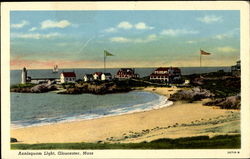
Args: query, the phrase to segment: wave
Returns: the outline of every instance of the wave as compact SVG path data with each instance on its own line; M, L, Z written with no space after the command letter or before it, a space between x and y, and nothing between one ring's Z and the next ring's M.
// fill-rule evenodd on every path
M165 107L171 106L173 103L172 101L168 101L168 99L164 96L158 95L154 93L150 93L153 95L157 95L158 99L144 103L131 105L132 106L127 106L106 111L107 112L97 113L92 113L77 115L69 116L63 115L55 117L45 118L38 118L30 120L26 120L12 121L11 126L12 129L20 128L38 126L47 125L57 123L69 122L87 120L96 119L106 117L121 115L134 113L148 111L158 109ZM139 92L142 93L146 93L144 92Z

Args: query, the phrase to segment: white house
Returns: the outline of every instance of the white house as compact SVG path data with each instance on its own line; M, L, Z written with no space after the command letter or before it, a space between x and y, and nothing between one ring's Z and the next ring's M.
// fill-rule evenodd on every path
M60 75L60 79L61 83L67 83L65 82L71 83L76 81L76 76L75 72L62 72Z
M83 78L85 82L89 81L93 81L94 79L93 75L91 74L85 74Z
M94 80L100 80L101 78L102 72L96 72L93 74Z
M181 70L179 68L175 67L159 67L161 68L157 68L150 76L150 80L159 80L163 81L172 82L178 80L182 79L181 78Z
M101 80L111 80L112 78L112 77L111 73L103 73L101 76Z

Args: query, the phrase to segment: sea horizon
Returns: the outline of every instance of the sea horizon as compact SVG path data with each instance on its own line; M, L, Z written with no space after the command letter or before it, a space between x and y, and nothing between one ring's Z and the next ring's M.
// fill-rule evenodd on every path
M200 66L202 67L198 66L180 66L182 67L174 66L160 66L144 67L106 67L106 69L113 69L128 68L140 69L147 68L152 68L167 67L171 67L186 68L211 68L226 67L230 67L234 65L230 65L228 66ZM102 67L95 67L97 68L91 67L71 68L60 68L59 66L59 70L64 69L105 69ZM29 69L28 67L24 66L26 69L33 70L49 70L53 69L53 67L49 68L31 68ZM23 68L23 67L19 69L10 69L10 71L15 71L24 69Z

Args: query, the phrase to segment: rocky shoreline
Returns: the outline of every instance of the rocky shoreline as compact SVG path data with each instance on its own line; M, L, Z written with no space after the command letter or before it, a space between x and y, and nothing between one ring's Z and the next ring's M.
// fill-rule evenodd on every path
M101 94L115 93L128 92L132 90L132 88L130 87L118 86L117 84L113 83L104 83L100 84L86 83L80 83L82 84L77 83L75 84L67 84L63 85L49 84L42 84L27 86L23 85L19 85L15 86L10 89L10 92L27 93L44 93L58 90L62 90L57 92L59 94L80 94L84 93Z

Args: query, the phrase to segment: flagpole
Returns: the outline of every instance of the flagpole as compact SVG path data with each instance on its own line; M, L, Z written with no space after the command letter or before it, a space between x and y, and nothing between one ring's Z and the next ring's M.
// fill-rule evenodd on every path
M200 69L201 67L201 63L202 55L200 53Z
M104 73L106 73L106 60L105 51L104 54Z
M201 48L200 50L200 69L201 67L201 57L202 59Z

